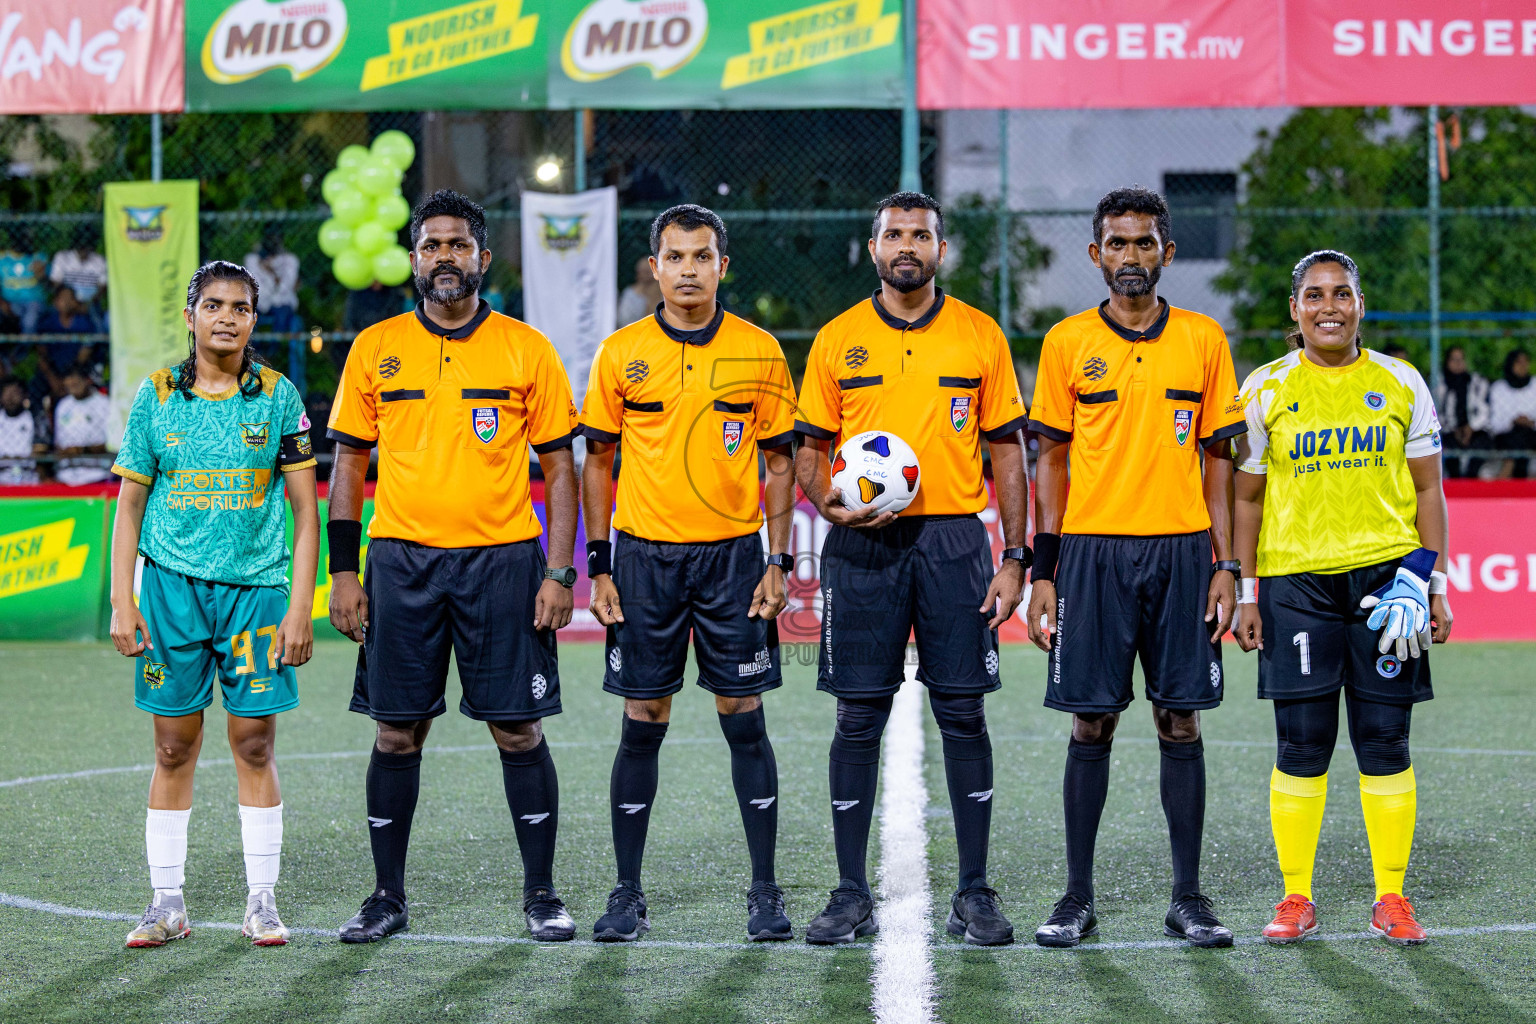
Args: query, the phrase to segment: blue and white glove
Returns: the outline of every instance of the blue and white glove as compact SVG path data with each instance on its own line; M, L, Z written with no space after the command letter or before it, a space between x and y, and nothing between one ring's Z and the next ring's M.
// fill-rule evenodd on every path
M1431 646L1432 638L1429 604L1430 579L1437 556L1436 552L1421 547L1403 558L1392 580L1361 600L1360 608L1372 611L1367 622L1368 629L1381 629L1378 651L1385 654L1395 643L1395 653L1399 659L1407 657L1417 658Z

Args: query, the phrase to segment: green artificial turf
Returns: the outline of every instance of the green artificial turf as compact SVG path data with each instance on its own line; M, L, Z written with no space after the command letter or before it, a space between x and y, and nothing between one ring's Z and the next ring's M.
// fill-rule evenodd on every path
M833 1022L870 1020L870 943L840 951L744 943L746 853L712 700L691 684L676 700L645 864L653 930L646 942L620 947L518 943L520 868L495 753L485 728L454 713L439 719L429 740L408 876L414 939L348 948L321 934L347 918L372 886L361 790L372 725L345 710L353 667L350 645L325 642L301 675L302 707L280 719L279 758L287 824L279 905L297 935L288 948L253 950L230 928L196 927L191 938L157 950L122 950L126 923L0 905L0 1021L497 1021ZM1027 943L985 952L961 946L942 931L956 864L939 740L930 720L925 741L937 1016L950 1024L999 1020L1146 1021L1536 1021L1536 931L1437 937L1426 947L1402 950L1357 937L1369 911L1371 877L1351 753L1336 753L1315 889L1325 933L1339 938L1279 950L1252 943L1222 952L1163 947L1046 951ZM132 668L104 645L0 644L0 780L102 769L128 769L0 787L0 894L72 908L133 916L148 898L142 834L151 739L147 716L132 708ZM1536 734L1528 707L1536 680L1533 645L1459 645L1435 651L1438 700L1417 710L1413 724L1420 818L1407 892L1431 930L1534 924ZM996 761L991 878L1024 939L1047 913L1063 881L1060 786L1067 717L1040 707L1044 656L1020 646L1004 650L1005 689L987 700ZM1267 819L1267 780L1273 755L1269 706L1253 699L1253 662L1228 646L1228 704L1204 716L1209 790L1204 884L1224 921L1246 939L1256 934L1281 894ZM600 691L601 648L570 643L561 649L564 714L546 723L563 788L557 881L585 935L613 883L606 793L621 703ZM1170 869L1157 783L1158 754L1147 706L1138 700L1121 725L1098 853L1100 946L1160 940ZM834 708L803 657L786 657L786 685L767 699L781 776L779 874L798 933L836 882L826 790L826 755ZM238 923L245 889L233 785L221 711L210 711L191 827L186 894L194 922Z

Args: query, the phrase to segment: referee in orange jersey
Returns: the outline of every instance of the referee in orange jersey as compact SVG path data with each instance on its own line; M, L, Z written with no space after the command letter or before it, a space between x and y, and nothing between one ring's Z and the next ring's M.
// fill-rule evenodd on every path
M1034 584L1027 615L1031 638L1049 653L1046 705L1074 715L1064 781L1068 891L1035 935L1041 945L1072 946L1095 932L1093 850L1108 787L1111 743L1120 714L1132 702L1132 663L1140 657L1161 748L1161 794L1172 846L1173 889L1164 931L1198 946L1230 946L1233 934L1219 923L1198 885L1206 784L1198 711L1218 706L1223 693L1219 643L1235 612L1236 561L1232 561L1233 466L1230 440L1246 430L1226 336L1211 318L1171 306L1155 292L1161 271L1175 256L1168 207L1160 194L1127 187L1105 195L1095 211L1089 255L1111 291L1105 303L1056 324L1044 341L1029 426L1038 439Z
M405 863L420 777L421 751L433 718L443 714L450 651L462 685L461 713L487 723L500 752L504 785L524 868L522 912L535 940L570 940L575 926L553 887L553 865L558 807L557 775L539 720L561 711L554 631L571 620L577 490L571 447L576 418L568 378L549 339L527 325L493 312L477 291L490 262L483 209L457 193L443 189L416 208L410 226L415 284L423 299L415 310L362 331L350 351L329 421L328 436L337 443L328 502L332 625L361 644L351 709L377 721L377 736L367 775L367 819L376 875L374 892L339 933L343 942L372 942L406 926ZM379 474L365 580L357 576L364 480L373 446L379 447ZM527 449L532 445L545 477L548 562L540 545L541 526L531 502Z

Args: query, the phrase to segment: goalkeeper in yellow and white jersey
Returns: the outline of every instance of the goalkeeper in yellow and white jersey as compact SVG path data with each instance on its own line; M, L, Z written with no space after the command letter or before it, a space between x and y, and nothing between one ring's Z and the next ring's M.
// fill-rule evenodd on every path
M1243 576L1235 634L1244 651L1259 650L1258 696L1274 701L1278 750L1270 787L1271 820L1286 893L1263 937L1277 944L1299 940L1319 929L1310 885L1327 789L1327 771L1339 726L1339 690L1344 692L1377 891L1369 928L1395 945L1419 944L1427 938L1402 890L1415 824L1415 782L1408 742L1412 705L1432 698L1428 647L1447 638L1453 621L1446 597L1447 513L1442 487L1439 425L1428 388L1410 363L1360 347L1359 326L1364 309L1357 266L1347 255L1325 249L1302 258L1292 273L1291 313L1299 328L1294 351L1253 371L1240 393L1249 430L1238 440L1234 541Z

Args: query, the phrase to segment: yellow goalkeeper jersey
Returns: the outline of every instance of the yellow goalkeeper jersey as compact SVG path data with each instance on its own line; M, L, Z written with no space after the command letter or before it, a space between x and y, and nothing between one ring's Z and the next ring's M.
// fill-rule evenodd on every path
M1417 499L1407 460L1440 453L1439 423L1428 388L1419 373L1407 362L1365 349L1359 359L1345 367L1331 368L1315 365L1298 349L1253 371L1240 391L1249 430L1237 440L1239 471L1267 476L1256 572L1261 578L1309 572L1337 573L1397 558L1421 546L1416 527Z

